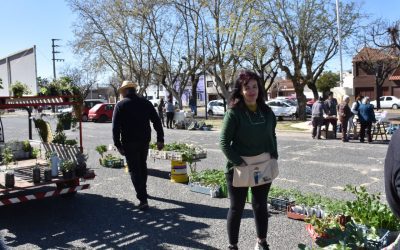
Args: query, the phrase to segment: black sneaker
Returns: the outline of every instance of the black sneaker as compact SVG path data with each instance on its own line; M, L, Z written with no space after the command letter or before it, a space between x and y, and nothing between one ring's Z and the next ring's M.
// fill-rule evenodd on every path
M238 249L237 245L229 245L228 250L238 250Z
M264 242L257 242L254 249L257 250L269 250L269 246L266 241L262 241Z
M139 206L138 204L138 209L142 211L144 211L150 208L149 207L149 206L147 202L140 202Z

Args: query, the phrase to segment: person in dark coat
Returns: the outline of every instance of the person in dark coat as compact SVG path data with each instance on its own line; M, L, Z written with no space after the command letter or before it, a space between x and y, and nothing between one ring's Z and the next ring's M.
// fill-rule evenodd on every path
M157 106L159 117L162 123L163 127L165 127L164 119L164 115L165 103L162 97L160 100L160 102L158 106Z
M391 209L397 218L400 218L400 153L399 155L400 149L400 130L397 130L393 135L390 142L386 156L384 168L385 190L387 201Z
M327 117L325 119L325 129L327 132L329 128L329 124L332 124L333 130L334 138L336 138L337 122L337 107L338 103L336 98L333 97L333 92L329 92L328 97L328 98L324 103L325 113Z
M340 120L342 128L342 141L344 142L348 142L347 133L348 124L348 120L352 117L352 113L350 108L348 104L349 104L350 98L348 95L344 95L346 96L343 96L343 101L339 104L338 109L339 120Z
M151 133L150 120L153 124L153 126L157 133L157 146L160 151L164 146L164 134L161 122L154 107L151 102L143 98L139 97L136 93L137 84L130 81L124 81L122 85L119 89L119 93L125 98L117 103L114 110L112 123L113 141L120 154L125 156L132 182L136 191L139 202L140 200L139 209L144 210L148 209L148 198L146 186L147 182L147 164L146 164L150 140L151 140Z
M364 142L365 134L366 132L367 134L368 142L371 143L372 141L372 135L371 133L372 123L376 122L376 120L373 108L374 108L372 104L370 104L370 100L369 97L364 97L362 103L359 108L359 120L361 125L360 134L360 142Z

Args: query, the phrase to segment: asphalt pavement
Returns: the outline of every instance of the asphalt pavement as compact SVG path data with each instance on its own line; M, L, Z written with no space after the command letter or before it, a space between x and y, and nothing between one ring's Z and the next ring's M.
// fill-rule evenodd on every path
M83 123L85 151L89 154L88 165L95 169L97 177L91 182L91 189L78 193L74 198L56 198L36 201L0 208L0 237L9 248L14 249L200 249L227 249L226 218L230 199L213 199L208 196L191 192L186 185L171 183L169 179L170 165L169 161L148 159L149 171L148 190L151 197L149 201L150 209L144 213L135 208L138 203L128 174L122 169L108 169L99 166L98 161L99 156L94 147L100 144L112 144L111 123ZM280 175L273 185L284 188L294 188L304 192L312 192L341 199L349 199L353 197L341 190L346 184L366 185L369 191L384 193L383 176L383 164L387 148L387 142L375 142L371 144L355 142L343 143L339 140L312 140L310 133L280 131L277 135L278 140ZM219 131L189 131L165 129L166 144L175 141L197 144L207 149L207 158L197 163L197 170L209 168L224 169L225 159L218 146ZM311 241L305 230L305 223L288 219L284 214L270 213L268 241L272 249L296 249L299 243L311 244ZM251 205L247 203L241 226L239 248L244 249L253 249L256 237ZM28 137L26 117L16 115L3 118L6 140L16 139L23 140ZM77 132L68 131L68 139L78 138ZM34 138L39 139L35 131Z

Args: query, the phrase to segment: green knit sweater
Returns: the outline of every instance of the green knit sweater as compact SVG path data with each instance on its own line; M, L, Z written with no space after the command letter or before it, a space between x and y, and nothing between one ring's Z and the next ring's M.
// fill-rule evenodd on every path
M243 164L243 159L239 156L254 156L266 152L270 153L273 158L278 158L276 135L275 131L276 123L276 118L271 109L267 112L263 112L259 109L255 112L251 112L248 108L236 107L235 108L228 110L225 115L220 137L220 146L228 161L226 165L226 172L232 169L233 166Z

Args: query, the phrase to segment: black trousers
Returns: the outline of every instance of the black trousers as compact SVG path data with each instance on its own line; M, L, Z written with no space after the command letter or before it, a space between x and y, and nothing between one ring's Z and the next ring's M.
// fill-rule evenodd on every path
M136 192L137 199L141 202L147 202L148 195L147 194L147 175L148 177L147 168L147 160L149 144L144 144L140 145L134 144L125 144L123 147L125 151L125 156L127 161L128 167L132 182Z
M312 132L312 136L313 138L317 137L319 140L321 137L321 127L324 123L324 118L322 117L313 117L312 120L312 125L313 127Z
M164 118L164 116L163 111L158 111L159 117L162 123L163 127L165 127Z
M365 133L367 133L367 138L368 142L372 142L372 133L371 135L372 122L361 122L360 135L360 141L364 143Z
M173 128L172 125L173 124L174 112L167 112L167 128Z
M233 171L230 171L226 176L230 201L230 206L227 217L227 229L229 241L229 244L234 245L238 243L239 232L241 220L245 205L246 198L248 191L248 187L233 187L232 183L233 181ZM259 239L263 239L267 237L268 223L267 198L271 185L271 183L251 188L252 196L252 204L256 227L257 236Z

